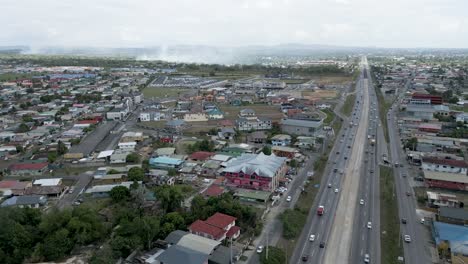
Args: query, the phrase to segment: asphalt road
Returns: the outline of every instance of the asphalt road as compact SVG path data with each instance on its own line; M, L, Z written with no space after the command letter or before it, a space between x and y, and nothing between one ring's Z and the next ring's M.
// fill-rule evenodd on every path
M388 114L389 132L391 158L393 163L403 164L403 167L397 166L399 167L394 166L394 174L396 186L395 190L398 203L399 218L407 218L407 224L400 224L401 236L410 235L411 239L410 243L401 242L404 244L404 255L405 263L432 263L431 254L429 247L427 247L428 240L425 233L427 232L424 226L420 222L420 217L417 215L416 210L417 206L413 191L408 181L409 177L403 177L404 174L409 175L407 169L408 165L405 161L405 155L402 148L401 141L399 137L397 119L398 99Z
M355 216L355 223L353 227L352 244L349 259L349 263L359 263L364 261L365 254L369 254L369 259L371 263L380 263L380 217L379 162L381 155L381 148L378 146L385 143L383 133L378 133L380 127L381 131L381 126L378 111L378 104L375 92L370 81L365 78L364 80L367 84L371 104L370 102L367 136L376 140L375 146L371 145L369 139L365 144L365 153L364 155L365 161L362 167L362 176L359 185L359 199L363 200L365 204L356 207Z
M282 234L282 224L278 217L279 214L288 208L293 209L300 195L302 186L307 178L307 174L309 171L313 171L313 163L317 157L311 154L299 170L297 175L293 177L293 181L288 186L288 191L284 193L276 205L270 208L269 216L267 214L267 221L265 221L262 232L253 242L254 246L264 245L276 245ZM260 263L259 256L257 253L252 252L252 254L248 261L249 264ZM291 202L285 201L287 196L291 196Z
M344 203L343 199L348 200L343 195L347 193L347 190L342 191L344 175L349 175L351 169L355 166L352 161L359 151L354 138L360 126L350 125L349 120L344 120L343 128L338 135L337 140L329 155L329 161L325 169L324 176L319 191L310 211L304 228L299 238L292 256L289 263L324 263L323 258L328 247L335 255L339 247L328 245L329 236L332 231L332 227L336 219L335 214L339 201ZM351 116L360 118L364 110L360 96L364 95L362 75L356 85L358 93L356 100L361 102L357 104ZM319 205L324 206L325 212L322 216L318 216L316 212ZM315 235L315 241L311 242L309 238L311 234ZM304 262L301 258L307 254L308 260ZM319 243L325 242L325 248L320 248ZM338 192L334 191L338 188ZM367 128L360 128L362 130ZM362 150L362 143L360 148Z

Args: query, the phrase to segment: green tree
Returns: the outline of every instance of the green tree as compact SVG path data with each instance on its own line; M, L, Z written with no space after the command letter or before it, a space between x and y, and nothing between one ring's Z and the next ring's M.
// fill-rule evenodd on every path
M58 141L57 150L57 154L60 155L65 155L63 154L67 153L68 149L65 144L61 141Z
M417 149L417 147L418 141L416 137L411 137L413 138L408 139L404 145L405 150L406 149L409 149L413 151Z
M173 168L170 168L168 171L168 176L176 176L177 174L177 170Z
M21 123L17 129L16 132L19 133L25 133L29 131L29 127L24 123Z
M126 156L126 162L129 163L138 163L140 159L139 155L135 153L131 153Z
M129 189L124 186L117 186L113 188L112 188L109 194L112 200L117 203L120 202L127 200L130 197L130 193Z
M145 177L145 173L143 169L138 167L132 167L128 172L128 179L131 181L143 181L144 177Z
M156 197L160 202L162 207L165 212L171 212L175 211L180 208L184 198L182 193L179 188L177 188L174 186L169 186L165 185L158 187L155 191Z
M178 212L173 212L166 214L163 218L163 223L171 223L174 227L176 229L181 230L185 229L185 220L183 216Z
M266 253L266 247L263 251L260 256L260 263L263 264L281 264L286 263L286 257L285 252L281 249L276 247L270 246L268 246L268 259Z
M298 166L298 163L296 159L292 159L290 162L290 167L295 168L299 167Z
M46 236L44 242L37 245L35 251L34 255L43 256L46 261L56 260L65 256L70 253L74 245L72 240L70 239L68 229L62 228Z
M272 151L271 152L271 147L267 146L268 145L265 145L262 150L263 154L267 155L271 155Z
M48 158L48 162L51 163L55 162L56 161L58 156L57 153L58 152L49 152L47 158Z
M126 257L135 249L140 246L141 246L142 243L139 237L135 235L129 237L117 236L113 237L110 242L110 245L112 249L116 254L117 256L122 257Z

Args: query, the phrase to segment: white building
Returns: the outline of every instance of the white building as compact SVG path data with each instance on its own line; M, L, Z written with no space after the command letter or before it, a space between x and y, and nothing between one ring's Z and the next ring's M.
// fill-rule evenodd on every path
M422 161L422 168L423 170L440 172L453 173L467 175L468 164L463 160L447 159L431 157L424 157Z
M136 148L137 142L133 142L135 141L131 142L122 142L118 143L118 148L124 150L132 151Z

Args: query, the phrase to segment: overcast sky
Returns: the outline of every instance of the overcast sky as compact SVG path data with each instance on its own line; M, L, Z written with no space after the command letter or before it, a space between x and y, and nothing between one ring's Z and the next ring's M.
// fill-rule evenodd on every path
M139 47L180 44L197 44L217 46L271 45L284 43L323 44L350 46L407 47L429 47L468 48L468 0L462 0L39 0L0 0L1 15L0 45L59 46Z

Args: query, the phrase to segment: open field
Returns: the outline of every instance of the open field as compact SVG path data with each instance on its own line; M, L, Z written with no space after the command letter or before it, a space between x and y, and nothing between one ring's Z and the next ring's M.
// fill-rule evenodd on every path
M398 211L398 207L395 193L393 169L385 166L380 166L380 214L381 224L380 228L381 232L381 243L382 249L381 262L383 264L389 264L394 263L398 256L403 256L403 250L400 232L400 221Z
M374 85L376 92L377 97L379 106L379 116L383 126L384 137L385 137L386 142L389 142L388 125L387 119L387 115L388 111L392 104L391 102L387 102L387 101L384 97L381 90Z
M224 112L226 119L234 120L238 118L239 111L243 109L250 109L254 110L257 116L260 117L271 118L274 122L283 119L283 114L280 110L278 106L275 106L263 104L248 104L250 105L240 106L224 105L220 105L220 110Z
M318 99L331 99L336 97L337 95L337 91L333 90L318 90L312 91L304 90L306 91L302 91L302 95L304 98L311 99L317 98Z
M330 124L333 120L335 116L335 114L329 109L325 109L321 111L324 112L327 116L324 121L325 126L326 125L330 125Z
M318 84L328 85L331 84L344 84L349 83L354 80L352 75L348 76L342 75L324 75L322 76L318 76L310 78L315 81Z
M185 93L191 90L189 89L183 88L179 88L173 87L175 88L170 88L150 87L148 86L142 90L142 92L145 98L153 98L153 97L157 98L176 97Z

